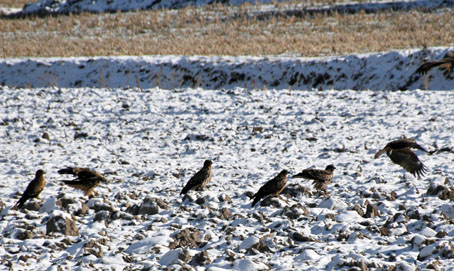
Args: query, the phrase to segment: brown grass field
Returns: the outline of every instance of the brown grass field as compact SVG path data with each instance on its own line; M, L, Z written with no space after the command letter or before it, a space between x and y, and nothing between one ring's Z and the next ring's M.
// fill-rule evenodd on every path
M45 57L90 56L101 55L105 56L128 55L250 55L256 56L267 55L312 56L337 55L438 46L454 46L454 29L452 10L443 10L435 12L411 11L346 14L320 14L312 16L307 15L302 17L274 16L261 20L247 12L248 4L236 9L219 6L209 6L201 9L187 8L176 11L143 11L124 13L119 12L111 14L77 14L41 17L15 18L0 18L0 57ZM11 0L0 0L0 6L4 6L8 3L19 2Z

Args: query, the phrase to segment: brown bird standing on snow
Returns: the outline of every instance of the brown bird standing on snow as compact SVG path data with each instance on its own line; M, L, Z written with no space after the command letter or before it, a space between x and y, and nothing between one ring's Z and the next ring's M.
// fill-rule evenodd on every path
M454 52L447 52L443 59L439 60L429 61L420 65L416 71L416 73L422 74L426 74L429 70L438 66L441 66L446 69L451 70L454 66Z
M92 196L94 189L102 182L107 182L106 178L101 174L93 170L87 168L69 167L58 171L59 174L71 174L77 177L76 179L72 180L63 180L63 182L71 187L82 190L87 196Z
M333 173L336 168L332 165L328 165L324 170L320 169L315 169L311 168L305 169L300 173L293 176L293 178L303 178L313 180L314 185L317 190L326 191L326 186L332 181L333 177Z
M278 175L264 184L251 198L252 199L254 199L252 203L251 207L253 207L263 198L268 197L266 196L271 196L275 197L279 195L285 187L287 180L288 171L286 170L282 170Z
M201 169L196 173L194 175L187 183L182 190L180 194L185 194L190 190L202 190L210 181L212 177L212 161L210 160L205 160L204 164L202 169Z
M418 149L427 152L423 147L416 143L414 139L403 138L396 140L390 142L382 149L377 152L374 156L375 160L376 159L385 152L392 162L399 165L414 176L424 176L424 173L428 170L411 149Z
M46 184L46 181L44 176L44 172L42 169L38 169L35 174L35 178L29 183L26 189L22 195L20 199L15 206L19 209L21 209L27 200L33 198L39 198L40 193L42 192Z

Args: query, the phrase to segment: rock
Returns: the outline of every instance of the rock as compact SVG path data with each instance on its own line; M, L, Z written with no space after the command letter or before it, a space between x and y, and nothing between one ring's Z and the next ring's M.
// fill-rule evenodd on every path
M221 194L218 198L220 202L232 203L232 201L230 197L226 194Z
M243 240L239 247L239 250L246 250L253 247L255 244L259 243L260 240L257 237L251 236Z
M56 232L61 233L67 236L79 236L79 232L76 226L76 224L73 220L69 218L65 218L61 216L57 216L53 217L47 222L46 227L46 233L47 235L52 232Z
M264 207L268 206L272 206L276 208L282 208L282 204L280 202L278 198L274 197L267 197L260 202L260 206L264 206Z
M364 215L364 212L361 207L357 204L355 204L353 208L361 217L364 217L365 213Z
M202 243L201 237L200 230L191 228L187 228L182 230L173 236L174 241L169 244L169 248L172 249L186 247L193 248L197 246Z
M435 245L432 244L432 245L425 246L425 247L421 249L418 255L417 259L420 261L422 261L429 257L433 254L436 253L437 249Z
M81 208L77 210L74 214L74 215L78 216L82 216L86 215L89 210L89 207L85 204L83 202Z
M230 209L226 208L222 208L220 211L220 212L219 218L222 219L229 220L232 216L232 211L231 213Z
M41 205L39 201L38 203L38 200L33 200L29 201L25 204L23 208L27 210L34 211L39 211L41 209Z
M4 210L6 205L5 204L2 200L1 198L0 201L0 212Z
M377 216L379 216L379 212L377 206L369 202L366 202L367 206L366 211L365 218L373 218Z
M93 221L105 221L109 220L110 216L110 212L105 210L104 211L100 211L95 214Z
M431 184L428 189L427 192L428 195L432 195L433 196L437 195L440 199L445 200L454 199L454 189L448 187L443 185L439 185Z
M302 242L315 242L316 240L310 237L308 237L298 232L294 232L292 236L292 237L295 241Z
M176 248L178 249L170 250L164 254L159 261L159 265L160 264L164 266L167 266L179 263L180 257L180 255L184 254L184 252L182 248Z
M167 210L169 209L168 205L163 201L161 199L148 197L144 199L144 200L140 206L135 205L127 208L127 212L128 212L134 215L151 215L158 214L162 209Z
M206 203L206 199L203 197L199 197L198 199L197 197L196 203L200 205L202 205Z
M194 255L190 263L193 266L203 266L207 265L211 263L211 260L206 250L203 251Z
M20 240L32 239L34 236L33 232L29 230L20 229L20 231L19 229L16 235L16 238Z

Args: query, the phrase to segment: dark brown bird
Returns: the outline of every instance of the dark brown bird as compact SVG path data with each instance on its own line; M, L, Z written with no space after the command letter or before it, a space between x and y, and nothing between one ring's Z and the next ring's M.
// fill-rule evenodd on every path
M253 201L251 207L254 207L261 199L266 197L269 196L275 197L279 195L285 187L286 186L288 171L286 170L282 170L278 175L264 184L251 198Z
M333 177L333 173L336 168L332 165L328 165L324 170L320 169L315 169L311 168L305 169L300 173L297 174L292 177L295 178L303 178L307 179L312 180L314 185L317 190L326 191L326 186L332 181Z
M447 52L443 59L439 60L437 60L429 61L420 65L416 71L416 73L422 74L426 74L427 72L433 68L440 66L443 68L450 70L454 67L454 52Z
M87 196L92 196L94 189L102 182L107 182L106 178L100 173L93 170L87 168L70 167L59 170L58 173L63 174L70 174L77 177L76 179L72 180L62 180L63 182L71 187L82 190Z
M382 149L377 152L374 156L375 160L385 152L392 162L399 165L414 176L420 177L423 176L427 169L417 156L411 149L418 149L427 152L423 147L416 143L414 139L403 138L396 140L390 142Z
M202 190L210 181L212 177L212 161L210 160L205 160L203 167L196 173L194 175L187 183L182 190L180 194L185 194L190 190Z
M46 184L46 181L44 176L44 172L42 169L38 169L35 174L35 178L29 183L26 189L22 195L20 199L15 206L19 209L21 209L27 200L33 198L39 198L40 193L42 192Z

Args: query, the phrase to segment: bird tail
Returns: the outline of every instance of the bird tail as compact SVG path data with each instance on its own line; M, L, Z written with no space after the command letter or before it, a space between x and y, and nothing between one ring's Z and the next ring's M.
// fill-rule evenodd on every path
M374 156L374 159L376 159L382 155L385 151L385 149L383 149L379 150Z
M27 200L29 198L22 196L18 202L16 203L15 207L17 207L17 209L21 209Z
M260 200L262 198L256 195L253 196L254 199L251 205L251 207L254 207Z
M180 195L185 194L190 190L190 188L187 184L182 190L180 193Z

